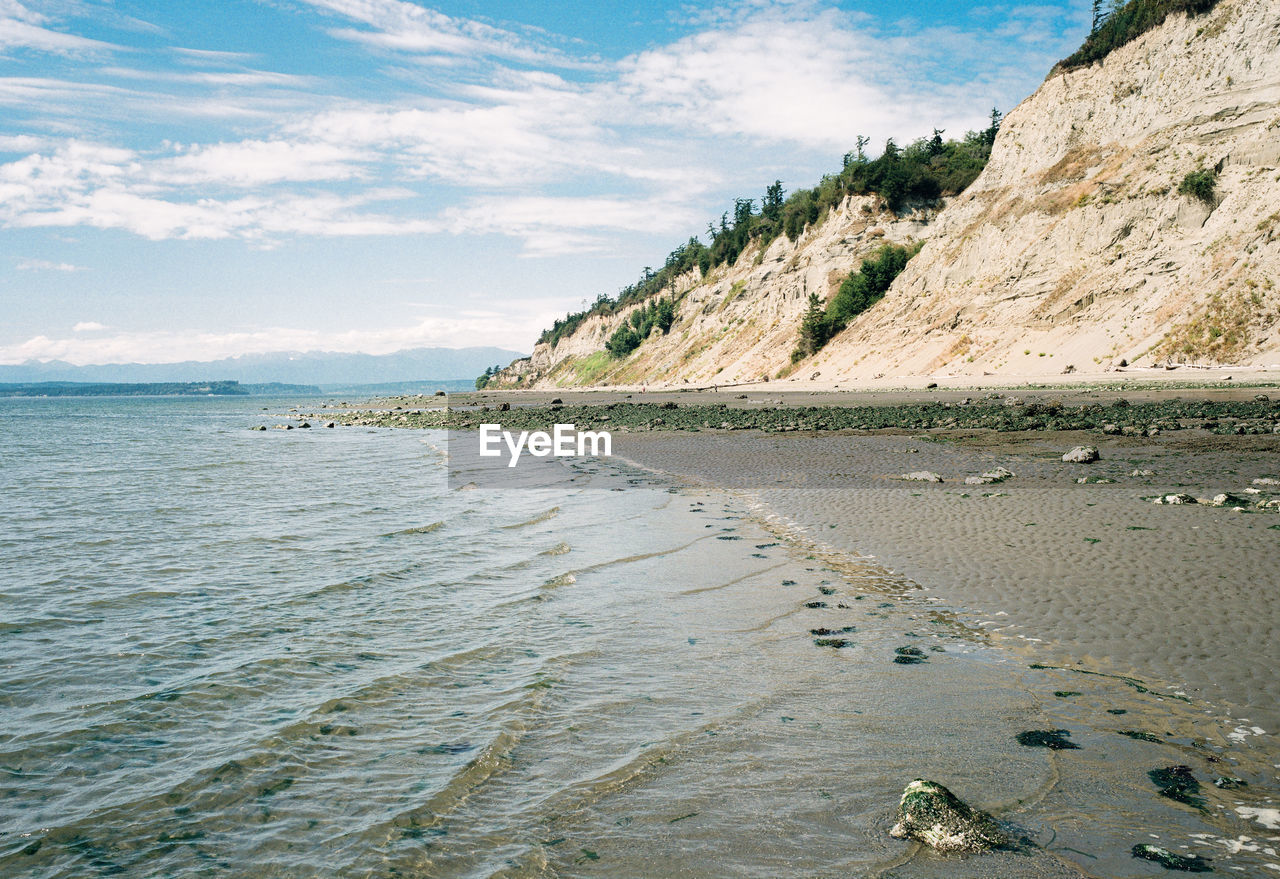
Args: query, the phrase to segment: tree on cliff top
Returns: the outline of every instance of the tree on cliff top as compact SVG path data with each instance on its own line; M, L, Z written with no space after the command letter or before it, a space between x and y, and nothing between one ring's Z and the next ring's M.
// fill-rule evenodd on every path
M1130 0L1114 4L1111 10L1100 15L1100 3L1094 2L1093 30L1076 52L1056 65L1050 76L1066 71L1088 66L1107 57L1111 52L1164 23L1169 15L1180 12L1190 15L1199 15L1212 11L1220 0Z

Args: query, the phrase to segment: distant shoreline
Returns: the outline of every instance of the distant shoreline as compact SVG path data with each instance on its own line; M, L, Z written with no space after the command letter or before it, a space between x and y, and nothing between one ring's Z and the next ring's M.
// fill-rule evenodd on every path
M244 384L231 380L216 381L131 383L75 382L0 383L0 397L22 398L63 397L209 396L230 397L276 395L322 395L320 388L310 385L296 385L277 383L252 383Z

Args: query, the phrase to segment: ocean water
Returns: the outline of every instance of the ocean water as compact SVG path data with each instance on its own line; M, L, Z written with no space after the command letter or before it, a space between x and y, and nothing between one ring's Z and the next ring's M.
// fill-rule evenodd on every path
M290 400L134 399L0 400L0 563L0 875L8 877L160 876L1058 876L1159 874L1159 867L1130 859L1127 848L1158 830L1167 839L1226 838L1200 814L1154 798L1143 782L1102 785L1126 755L1148 745L1072 723L1090 755L1066 784L1059 754L1015 745L1015 732L1056 723L1052 672L1028 670L1025 659L991 647L903 579L794 535L745 497L669 482L623 463L585 462L558 488L453 491L441 433L356 428L253 432L250 425L278 422ZM1015 816L1028 844L1022 852L969 861L939 858L886 835L902 785L921 773L940 779L979 805ZM1100 678L1085 698L1127 708L1126 723L1173 722L1162 707ZM920 646L929 659L916 667L892 662L899 646Z

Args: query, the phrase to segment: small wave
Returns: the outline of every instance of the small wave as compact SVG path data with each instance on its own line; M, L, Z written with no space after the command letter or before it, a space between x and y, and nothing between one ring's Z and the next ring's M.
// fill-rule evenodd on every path
M431 533L441 528L445 525L445 521L439 521L424 526L407 528L397 531L387 533L379 536L386 538L419 534L426 534Z
M682 591L680 595L696 595L706 592L715 591L731 587L778 569L791 567L793 563L789 561L755 570L729 581L690 589Z
M398 569L379 571L342 581L332 582L306 592L292 596L278 605L285 607L306 604L322 596L338 594L353 590L372 587L382 584L400 582L405 580L419 571L431 567L430 561L414 562Z
M561 507L557 506L545 511L526 521L510 525L501 526L508 530L521 528L540 523L551 519L559 515Z
M173 467L172 470L176 472L195 472L207 470L217 469L230 466L251 466L252 462L240 460L230 460L228 461L208 461L182 466Z
M543 588L552 589L575 584L578 580L573 573L569 572L555 577L548 580L543 584Z
M16 621L0 621L0 634L8 635L21 633L25 631L38 630L52 628L65 628L103 623L104 618L100 617L82 618L60 617L50 617Z
M538 555L549 556L557 556L567 554L572 550L571 546L566 542L563 541L548 549L541 551Z

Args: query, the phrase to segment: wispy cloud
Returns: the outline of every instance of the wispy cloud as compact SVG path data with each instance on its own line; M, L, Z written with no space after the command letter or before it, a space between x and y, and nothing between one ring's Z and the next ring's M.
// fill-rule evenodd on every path
M541 299L505 303L502 310L475 309L434 314L390 328L356 329L337 333L290 327L275 327L223 333L188 330L133 332L103 332L110 328L96 322L81 322L72 329L77 335L59 338L42 334L15 345L0 346L0 364L15 364L30 361L60 360L79 365L117 363L157 363L191 360L213 360L233 356L290 351L327 351L384 354L408 348L437 346L458 347L474 344L479 337L496 346L527 350L529 326L544 326L564 311L565 302Z
M299 89L304 88L314 88L319 82L313 77L246 68L238 70L222 70L189 72L152 70L115 66L99 67L99 73L112 77L144 81L151 83L176 83L244 88L271 87Z
M124 229L146 238L241 238L263 243L283 235L503 234L523 240L527 256L604 250L622 234L671 234L698 222L705 196L730 177L742 179L739 155L766 144L790 146L807 156L839 156L863 133L876 140L923 135L936 126L955 134L985 125L985 112L1041 52L1056 24L1078 10L1036 5L1005 13L1000 27L927 30L950 58L1008 57L974 82L951 82L908 35L873 28L869 18L810 0L766 0L704 11L696 33L626 57L580 82L550 70L563 62L560 51L505 29L450 16L404 0L298 0L362 29L339 28L335 36L398 51L494 60L484 77L451 82L446 94L368 101L327 99L312 78L246 67L243 54L180 48L171 50L192 63L218 69L160 71L118 66L97 68L100 75L131 86L50 78L0 78L0 103L34 112L37 107L71 107L69 119L100 112L241 118L255 132L241 140L131 148L51 138L0 138L0 151L32 153L0 167L0 222L13 227L72 226ZM0 10L38 19L15 0L0 0ZM398 212L371 212L373 203L399 202ZM443 203L433 197L440 183L457 190ZM544 67L518 70L506 61Z
M252 53L182 47L175 46L168 49L184 63L204 65L218 63L233 65L240 65L254 60L258 57Z
M84 268L70 263L62 262L56 262L38 259L23 259L16 262L16 269L20 271L48 271L71 272L83 271Z
M527 256L544 256L597 251L607 245L607 238L600 233L630 232L652 234L671 233L698 221L699 215L677 196L642 199L590 197L537 197L480 199L464 207L446 211L444 217L448 229L456 234L504 234L525 239Z
M361 28L341 27L330 29L329 33L336 38L358 42L378 49L471 59L486 57L563 67L587 67L592 62L567 55L556 48L532 42L514 33L476 21L452 17L431 9L401 0L301 0L309 5L365 26Z
M205 146L194 146L173 157L154 161L149 167L147 176L158 182L187 186L215 184L249 187L285 181L336 181L365 176L358 164L362 157L354 150L328 143L251 140Z
M0 0L0 50L13 48L26 49L58 54L83 54L119 50L119 46L53 29L53 22L48 16L35 12L16 0Z

